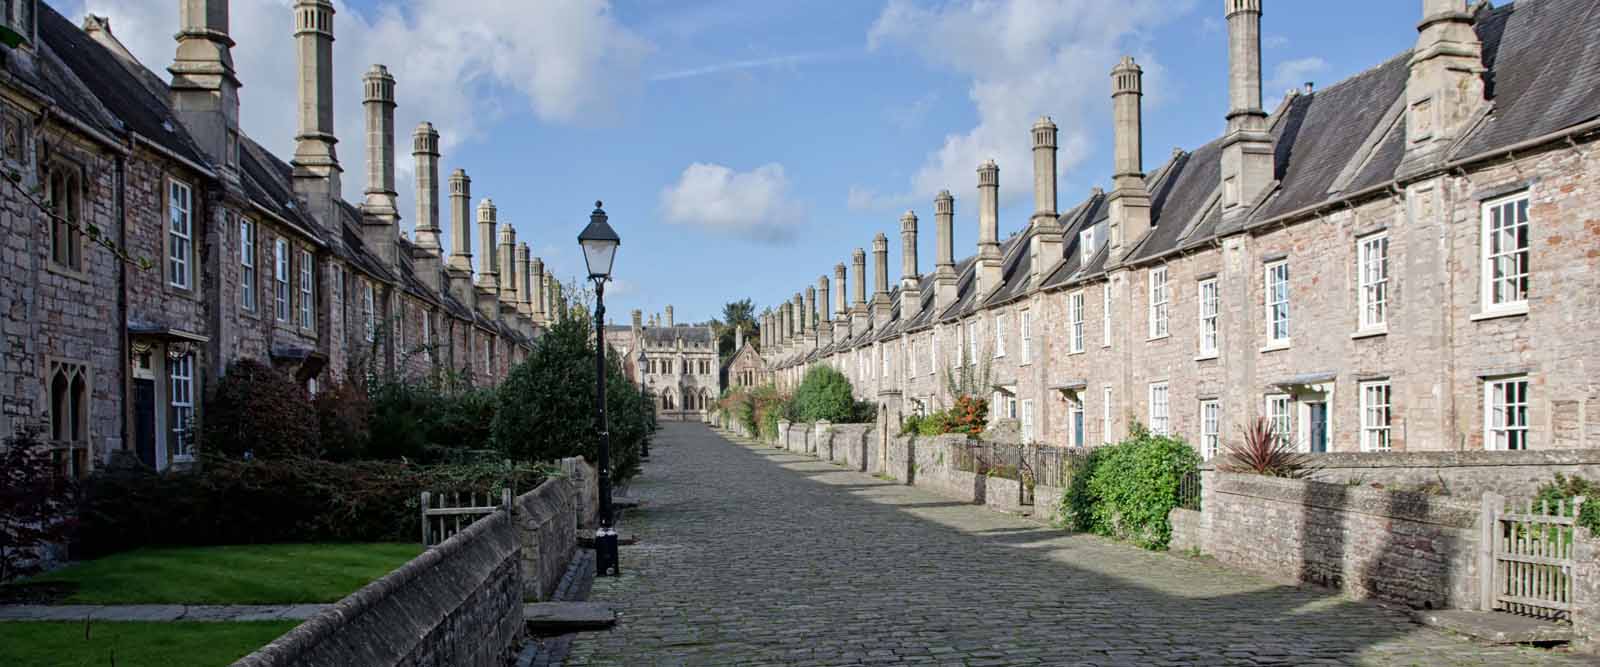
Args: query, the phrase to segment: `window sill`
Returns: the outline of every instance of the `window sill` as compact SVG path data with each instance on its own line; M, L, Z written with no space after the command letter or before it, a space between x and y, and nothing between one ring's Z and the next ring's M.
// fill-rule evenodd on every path
M1491 309L1484 310L1469 317L1470 321L1481 321L1508 317L1527 316L1529 311L1526 301L1515 304L1495 307Z
M46 261L45 265L48 272L54 274L59 275L83 282L90 282L90 277L85 269L75 269L69 266L58 263L53 258Z
M1208 353L1204 353L1194 357L1194 361L1205 361L1216 360L1219 356L1219 354L1215 352L1210 352Z
M241 316L249 319L258 321L262 318L258 311L247 309L241 306L239 312Z
M1291 339L1282 339L1284 340L1270 342L1259 349L1259 353L1267 353L1290 349L1291 345Z
M1086 353L1082 348L1077 350L1068 351L1067 354L1068 356L1079 355Z
M1153 342L1170 338L1170 332L1169 334L1165 334L1147 337L1146 342Z
M1388 330L1386 326L1385 327L1361 330L1356 331L1350 335L1350 339L1358 339L1388 335Z

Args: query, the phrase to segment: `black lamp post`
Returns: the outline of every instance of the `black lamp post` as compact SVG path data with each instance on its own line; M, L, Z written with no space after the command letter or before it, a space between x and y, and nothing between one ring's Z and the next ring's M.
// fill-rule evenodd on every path
M596 291L595 326L597 351L596 360L597 382L596 429L600 439L598 451L599 520L600 524L595 536L596 570L599 575L620 575L618 556L618 539L615 531L611 493L610 449L609 426L606 413L606 358L604 332L605 310L603 299L604 284L609 279L616 250L620 245L620 238L609 225L601 202L597 201L589 222L578 238L583 251L590 279L594 282Z

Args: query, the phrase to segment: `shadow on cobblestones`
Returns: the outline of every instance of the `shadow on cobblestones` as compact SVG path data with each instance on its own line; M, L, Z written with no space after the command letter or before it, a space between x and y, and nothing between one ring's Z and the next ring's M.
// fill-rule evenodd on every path
M1248 664L1498 665L1577 664L1573 656L1527 649L1483 646L1417 626L1403 613L1317 590L1278 585L1201 560L1148 552L1099 538L1057 531L1017 518L760 445L732 443L699 424L667 424L653 446L653 460L633 488L647 503L629 516L623 531L642 540L621 553L624 578L597 580L593 598L616 602L625 611L617 629L577 639L568 664L661 665L777 664L1124 665Z

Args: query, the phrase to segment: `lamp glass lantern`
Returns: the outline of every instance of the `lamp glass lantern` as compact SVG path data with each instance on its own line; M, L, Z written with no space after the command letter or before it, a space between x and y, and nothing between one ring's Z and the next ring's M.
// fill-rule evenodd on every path
M597 201L589 223L577 238L583 250L590 280L609 280L616 251L620 244L620 238L607 222L607 216L602 207L602 202Z

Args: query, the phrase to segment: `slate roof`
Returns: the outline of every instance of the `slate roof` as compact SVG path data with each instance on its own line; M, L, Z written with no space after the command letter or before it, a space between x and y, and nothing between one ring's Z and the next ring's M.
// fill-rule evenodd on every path
M1495 106L1492 113L1454 152L1452 157L1468 157L1504 147L1600 117L1600 38L1600 3L1568 0L1522 0L1493 9L1476 26L1484 47L1484 58L1489 68L1486 93Z

